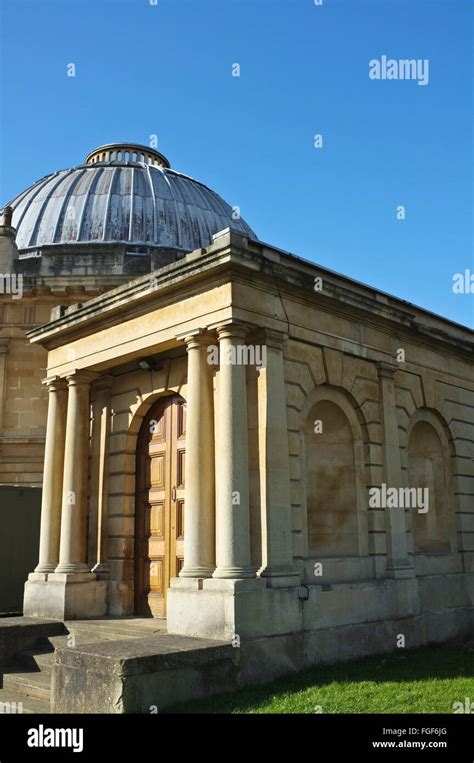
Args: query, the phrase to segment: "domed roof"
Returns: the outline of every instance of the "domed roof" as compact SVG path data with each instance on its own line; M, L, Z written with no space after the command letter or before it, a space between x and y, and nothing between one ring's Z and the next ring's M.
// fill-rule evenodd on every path
M25 252L51 245L66 246L111 244L118 243L137 248L189 251L212 244L212 235L228 227L252 239L258 238L251 229L219 195L200 182L173 170L164 156L153 149L135 144L108 144L90 153L82 165L56 172L43 178L8 203L13 209L12 225L16 228L16 242L19 250Z

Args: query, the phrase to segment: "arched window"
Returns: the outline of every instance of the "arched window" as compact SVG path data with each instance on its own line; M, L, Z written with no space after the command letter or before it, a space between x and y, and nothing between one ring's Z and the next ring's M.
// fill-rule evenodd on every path
M440 425L436 427L423 418L414 424L409 435L408 448L408 487L427 489L428 501L428 512L419 512L417 508L412 509L412 527L415 553L424 553L447 552L454 550L455 542L452 501L452 490L449 472L451 459L447 442L443 448L442 439L446 439Z
M346 400L344 406L338 404L338 396L327 393L328 399L321 399L313 405L306 419L304 434L305 444L306 496L307 515L308 549L310 556L328 557L361 555L367 552L367 532L366 515L363 505L365 491L362 446L362 440L355 414ZM350 408L350 416L346 413L345 408Z

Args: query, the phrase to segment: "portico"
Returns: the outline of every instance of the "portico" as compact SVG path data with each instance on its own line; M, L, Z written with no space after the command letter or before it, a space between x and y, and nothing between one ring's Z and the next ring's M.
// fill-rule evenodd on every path
M138 492L135 451L148 412L177 395L184 401L185 469L182 509L184 516L184 557L174 575L170 573L163 608L150 611L167 615L171 631L192 632L197 610L219 601L220 621L215 622L215 612L206 628L221 636L236 632L235 615L227 616L229 596L234 600L236 591L262 594L267 588L297 586L301 578L292 561L290 486L283 367L284 333L273 328L265 333L259 326L233 316L224 290L211 288L200 304L213 300L208 316L181 314L182 331L176 331L175 307L153 308L147 322L157 327L149 347L133 330L118 352L116 325L92 336L93 348L79 337L65 354L63 345L50 350L49 376L44 380L49 396L40 551L38 567L29 576L25 590L25 615L64 619L132 614L139 581L127 562L137 556L136 529ZM251 371L257 405L250 415L258 417L258 452L252 455L254 467L261 468L261 547L252 556L247 391ZM154 504L157 526L150 534L149 549L163 534L163 555L169 554L181 518L168 519L154 491L152 474L146 500ZM250 368L245 362L214 362L216 357L238 356L250 338L258 337L260 356L268 359L268 366ZM151 555L151 572L145 571L141 585L153 587L163 573L162 559ZM150 372L139 369L138 358L156 357L158 370ZM179 491L179 477L170 472L170 484L162 484L165 492ZM115 399L119 397L134 399L127 412L117 410ZM134 393L122 392L125 379ZM100 392L108 389L107 404ZM117 452L118 438L126 441ZM114 485L126 488L118 495ZM109 492L98 494L105 483ZM67 322L74 333L74 319ZM120 532L124 542L118 550ZM164 458L175 458L169 451Z

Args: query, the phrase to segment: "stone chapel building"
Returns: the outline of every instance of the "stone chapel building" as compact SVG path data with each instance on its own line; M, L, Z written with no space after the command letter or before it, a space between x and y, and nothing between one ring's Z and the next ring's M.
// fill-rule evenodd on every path
M102 273L119 258L122 282L83 303L56 308L50 320L27 333L34 351L48 352L44 386L49 398L45 451L39 560L25 584L24 615L27 620L67 622L89 618L159 618L167 632L145 647L149 660L166 638L190 637L203 644L231 644L226 685L238 659L239 681L262 680L316 663L394 649L402 633L408 646L472 636L474 629L474 381L471 330L265 243L208 187L172 170L163 155L115 145L96 150L81 167L55 174L11 203L18 238L29 213L29 245L67 243L61 255L73 271L77 259L87 277L93 259L103 257ZM113 654L102 649L61 650L52 675L57 709L83 709L91 661L106 683ZM145 679L134 674L133 701L125 705L127 675L115 675L119 710L105 699L89 700L97 711L143 710L151 696Z

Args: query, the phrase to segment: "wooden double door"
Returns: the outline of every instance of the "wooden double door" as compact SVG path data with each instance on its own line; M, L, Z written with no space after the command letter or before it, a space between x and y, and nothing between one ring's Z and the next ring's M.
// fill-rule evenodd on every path
M177 576L184 563L184 513L186 410L185 401L179 396L161 398L151 409L143 421L137 445L135 536L135 614L166 617L166 597L170 579Z

